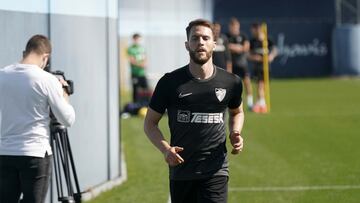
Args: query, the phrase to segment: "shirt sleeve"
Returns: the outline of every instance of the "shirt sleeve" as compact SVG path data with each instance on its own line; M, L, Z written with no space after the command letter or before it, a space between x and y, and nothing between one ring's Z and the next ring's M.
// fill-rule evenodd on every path
M237 108L241 105L242 101L242 93L243 89L241 80L238 76L234 76L236 77L233 90L232 92L232 96L229 102L228 107L228 108L232 109Z
M48 81L49 81L48 85L48 101L51 109L54 115L59 122L64 125L64 126L69 127L74 123L75 119L75 113L74 109L65 99L63 95L63 91L64 91L61 84L56 77L52 77L52 74L51 76Z
M160 79L156 86L149 105L150 108L161 114L163 114L167 108L168 106L170 93L169 95L169 85L168 75L166 74Z

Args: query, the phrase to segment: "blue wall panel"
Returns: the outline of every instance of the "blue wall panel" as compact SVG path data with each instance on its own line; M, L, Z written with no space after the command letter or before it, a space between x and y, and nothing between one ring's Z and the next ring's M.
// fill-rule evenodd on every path
M334 1L318 0L320 1L290 1L282 0L268 1L264 0L252 1L241 1L229 0L225 1L215 0L214 5L214 19L223 25L223 31L227 33L227 26L228 20L232 17L237 17L241 22L241 29L250 38L250 25L254 22L266 22L268 26L269 37L275 42L279 51L279 55L271 65L272 77L315 77L328 75L332 73L331 52L331 35L335 22L335 14Z

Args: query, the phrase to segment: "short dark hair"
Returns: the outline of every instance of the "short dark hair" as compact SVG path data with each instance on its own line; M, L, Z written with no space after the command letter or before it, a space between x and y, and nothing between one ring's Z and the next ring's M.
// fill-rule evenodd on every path
M141 37L142 36L138 33L134 33L132 37L134 39Z
M251 24L251 28L260 28L261 26L261 24L257 22L255 22Z
M231 19L230 17L229 24L231 25L236 24L240 24L240 22L236 17L232 17Z
M186 28L186 31L187 39L189 39L190 31L192 27L197 26L204 26L210 28L213 34L214 37L214 28L213 24L209 21L204 19L197 19L192 21L191 21Z
M47 53L51 54L51 44L49 40L46 36L37 34L37 35L32 36L27 43L26 46L24 53L23 52L24 57L25 57L32 52L34 52L38 54L43 54Z
M214 25L212 26L219 25L221 26L221 23L216 21L212 23Z

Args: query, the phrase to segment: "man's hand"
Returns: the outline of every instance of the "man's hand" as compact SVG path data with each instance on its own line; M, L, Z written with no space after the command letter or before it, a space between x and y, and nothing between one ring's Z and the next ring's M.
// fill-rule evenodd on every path
M66 80L65 80L62 78L58 78L59 82L61 83L62 87L66 87L69 86L69 85ZM66 101L69 101L69 95L68 94L64 89L63 93L63 97L64 97Z
M262 62L263 60L263 56L255 54L251 54L248 58L249 58L249 60L256 62Z
M66 86L64 87L69 86L67 82L67 81L62 78L58 78L59 81L63 87Z
M181 147L175 146L167 149L164 154L166 162L171 166L175 166L180 164L184 162L183 158L177 153L183 151L183 148Z
M244 52L244 48L243 46L239 44L229 43L228 46L230 50L234 53L240 54L240 53Z
M243 147L243 139L240 134L240 133L236 131L232 131L230 134L230 140L231 144L233 147L232 152L230 153L234 154L237 154L242 151Z
M268 58L269 62L272 62L274 60L275 56L276 55L270 54L269 54Z

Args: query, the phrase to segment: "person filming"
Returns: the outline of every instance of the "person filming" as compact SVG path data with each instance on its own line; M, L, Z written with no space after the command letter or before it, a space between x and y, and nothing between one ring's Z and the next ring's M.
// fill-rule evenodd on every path
M18 203L22 193L22 202L40 203L44 202L48 188L52 165L52 150L50 146L50 110L59 122L66 127L70 127L75 122L75 113L73 107L69 104L68 95L62 88L68 85L65 80L59 79L44 69L48 63L51 53L51 45L49 39L42 35L34 35L29 40L26 45L22 60L16 64L10 65L0 70L0 202L13 203Z

